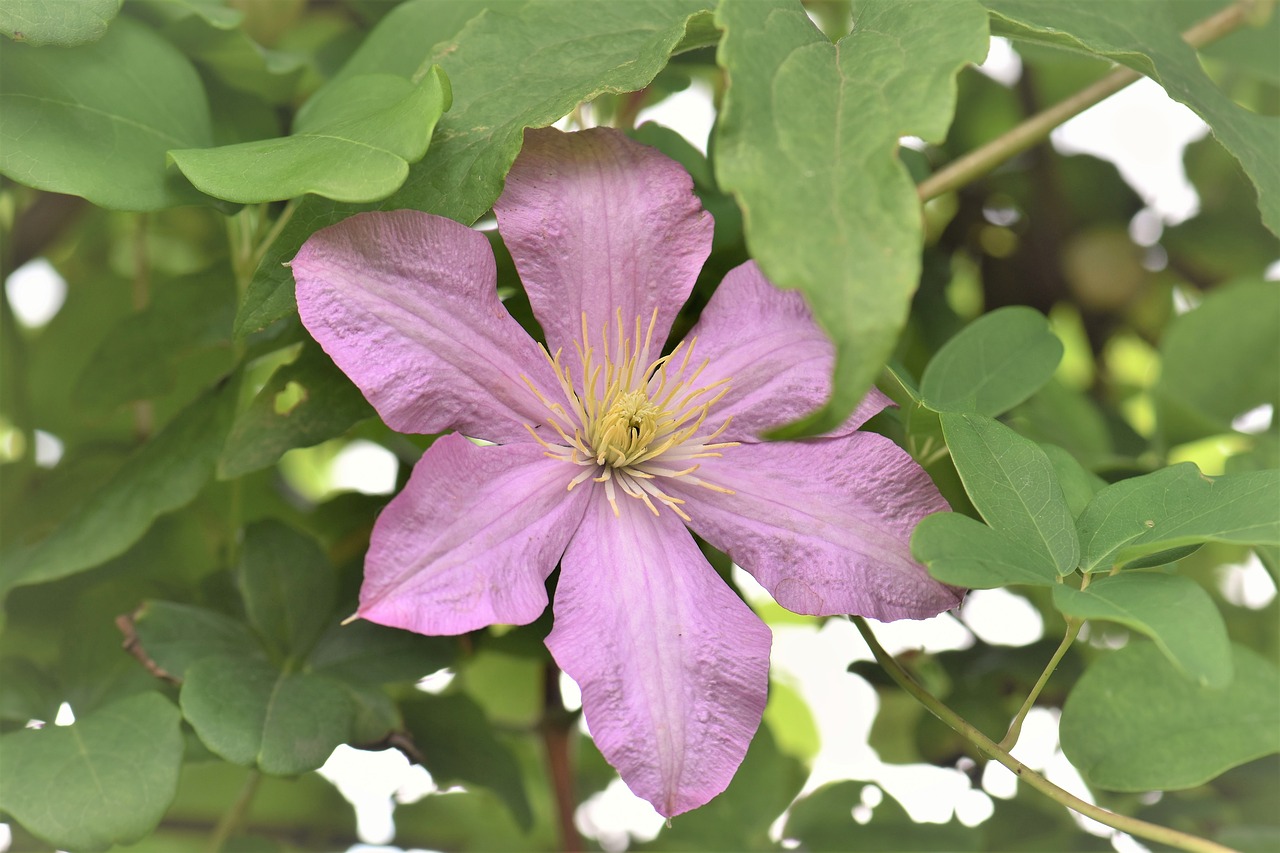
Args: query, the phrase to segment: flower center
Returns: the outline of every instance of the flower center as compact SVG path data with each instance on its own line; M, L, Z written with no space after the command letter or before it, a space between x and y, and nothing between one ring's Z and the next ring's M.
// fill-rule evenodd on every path
M700 465L695 459L721 456L720 450L738 442L714 442L729 425L730 418L713 430L703 428L711 408L730 390L728 378L701 386L697 383L708 362L692 365L696 339L679 345L670 354L650 360L657 314L656 308L643 335L639 316L629 337L619 309L612 337L608 325L599 332L599 349L592 345L584 312L581 341L575 341L577 371L567 364L561 349L553 356L543 351L559 382L564 403L551 400L525 377L526 383L548 410L547 424L556 436L541 436L531 424L525 427L546 450L546 455L584 468L566 486L570 490L590 478L603 484L607 498L618 516L617 491L642 501L657 515L656 501L669 507L687 522L689 517L680 506L684 501L668 494L660 487L663 478L684 478L685 482L725 493L733 493L693 475Z

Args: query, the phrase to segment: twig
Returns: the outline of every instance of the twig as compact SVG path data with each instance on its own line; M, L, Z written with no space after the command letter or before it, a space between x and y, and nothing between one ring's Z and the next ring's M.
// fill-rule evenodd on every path
M1024 720L1064 655L1074 642L1083 624L1083 620L1067 616L1067 629L1062 641L1029 693L999 745L1000 749L1011 750L1017 743Z
M235 801L219 821L210 836L207 848L210 853L220 853L228 840L237 830L245 819L261 779L261 772L254 767L249 773Z
M559 669L554 663L548 662L544 670L544 714L541 727L547 758L549 774L555 801L562 842L561 849L568 853L582 853L585 848L574 821L576 806L573 773L569 755L569 744L574 718L564 707L559 688Z
M985 754L1008 768L1021 780L1062 805L1096 821L1133 835L1193 853L1238 853L1230 848L1209 840L1110 811L1078 798L1049 781L1018 760L922 687L879 643L870 627L862 617L854 616L852 620L878 662L896 683L923 704L928 710Z
M921 182L917 188L919 199L926 201L976 180L1007 160L1043 141L1056 127L1140 79L1142 75L1126 67L1121 67L1082 90L1030 118L988 143L951 162ZM1256 0L1239 0L1234 4L1207 18L1183 33L1183 39L1194 48L1200 48L1240 28L1251 20Z

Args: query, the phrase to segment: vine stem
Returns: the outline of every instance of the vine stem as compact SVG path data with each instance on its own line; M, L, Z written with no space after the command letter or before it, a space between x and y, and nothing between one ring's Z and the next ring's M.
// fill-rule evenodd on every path
M1064 638L1027 696L1004 737L998 746L1006 751L1011 750L1018 740L1024 720L1064 655L1074 642L1083 624L1083 620L1073 617L1067 617L1067 627Z
M569 750L573 718L564 706L560 693L559 680L560 669L553 663L548 661L544 670L544 712L541 728L547 756L548 768L561 836L561 849L568 853L580 853L585 849L574 820L576 805L573 780L573 772Z
M211 853L220 853L228 840L237 830L244 821L261 780L261 772L256 769L251 769L235 800L214 828L210 836L207 848Z
M870 627L862 617L852 616L852 620L879 664L899 686L908 692L944 723L971 743L986 756L999 762L1013 772L1016 777L1060 804L1094 820L1129 834L1193 853L1238 853L1230 848L1212 841L1135 818L1115 813L1080 799L1054 784L1021 762L921 686L879 643Z
M1126 67L1119 67L1089 86L1024 121L1009 131L953 161L919 183L917 190L920 201L926 201L970 183L1009 159L1043 141L1056 127L1140 79L1143 75ZM1233 32L1253 20L1258 0L1238 0L1234 4L1201 21L1183 33L1181 38L1194 48L1200 48Z

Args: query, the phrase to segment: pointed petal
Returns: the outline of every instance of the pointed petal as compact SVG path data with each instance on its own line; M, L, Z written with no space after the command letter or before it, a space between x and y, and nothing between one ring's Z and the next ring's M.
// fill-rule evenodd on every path
M590 496L587 487L566 492L566 486L579 467L543 456L542 447L532 442L479 447L457 433L438 438L417 464L405 489L387 505L375 524L367 557L358 615L373 622L428 634L458 634L492 624L527 624L540 616L547 603L544 581L556 565L579 522Z
M703 805L727 787L757 729L766 702L771 635L768 629L719 578L673 512L655 516L640 502L629 498L618 501L620 517L597 495L564 556L556 594L554 629L545 641L559 665L582 687L584 715L597 746L633 791L669 817Z
M580 338L584 311L591 336L597 336L605 325L615 329L618 309L629 332L638 316L646 327L655 308L659 311L654 337L660 347L710 251L714 223L692 191L692 179L678 164L656 151L606 127L568 134L551 128L526 131L523 146L495 208L501 234L511 253L552 352L561 347L572 353L574 341Z
M291 263L297 286L297 299L302 322L340 368L355 382L390 427L403 432L433 433L453 429L499 443L529 438L521 423L542 423L547 413L520 377L526 376L542 389L559 387L538 347L504 309L497 298L495 262L486 237L451 220L408 210L359 214L313 234Z
M696 357L709 360L699 382L709 384L728 378L731 387L711 415L717 425L732 415L732 423L724 435L725 440L756 440L763 433L799 419L824 405L830 394L835 348L815 321L801 293L781 290L769 282L752 260L731 270L709 301L688 337L696 339ZM850 433L892 401L873 387L844 425L831 435Z
M793 442L752 443L725 449L723 457L706 460L695 476L735 492L727 495L671 478L663 483L668 493L686 500L684 507L696 532L757 578L781 605L797 613L812 615L856 614L887 621L903 618L926 618L958 605L963 592L934 580L910 555L909 540L914 527L926 515L949 508L925 472L900 448L879 434L856 432L848 436Z

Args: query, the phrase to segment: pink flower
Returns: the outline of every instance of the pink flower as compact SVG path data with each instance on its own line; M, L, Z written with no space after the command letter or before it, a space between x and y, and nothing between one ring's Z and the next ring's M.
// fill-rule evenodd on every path
M433 443L374 527L358 614L372 621L427 634L457 634L497 623L528 624L548 603L544 582L559 562L553 629L545 641L556 661L582 688L584 713L597 746L634 791L667 817L698 807L725 790L759 724L766 703L771 632L709 566L685 524L755 576L783 607L809 615L859 614L883 620L929 617L958 604L960 592L933 580L910 556L907 539L921 517L948 508L925 473L896 444L856 428L889 402L874 390L842 428L827 436L798 442L762 442L759 436L820 406L829 393L833 350L799 295L775 289L750 262L730 271L686 340L661 357L662 344L710 249L713 225L678 164L610 129L570 133L530 131L494 210L546 339L545 351L526 334L497 299L494 259L485 236L448 219L413 211L362 213L312 235L292 263L302 321L392 428L408 433L456 432ZM463 435L494 442L479 447Z

